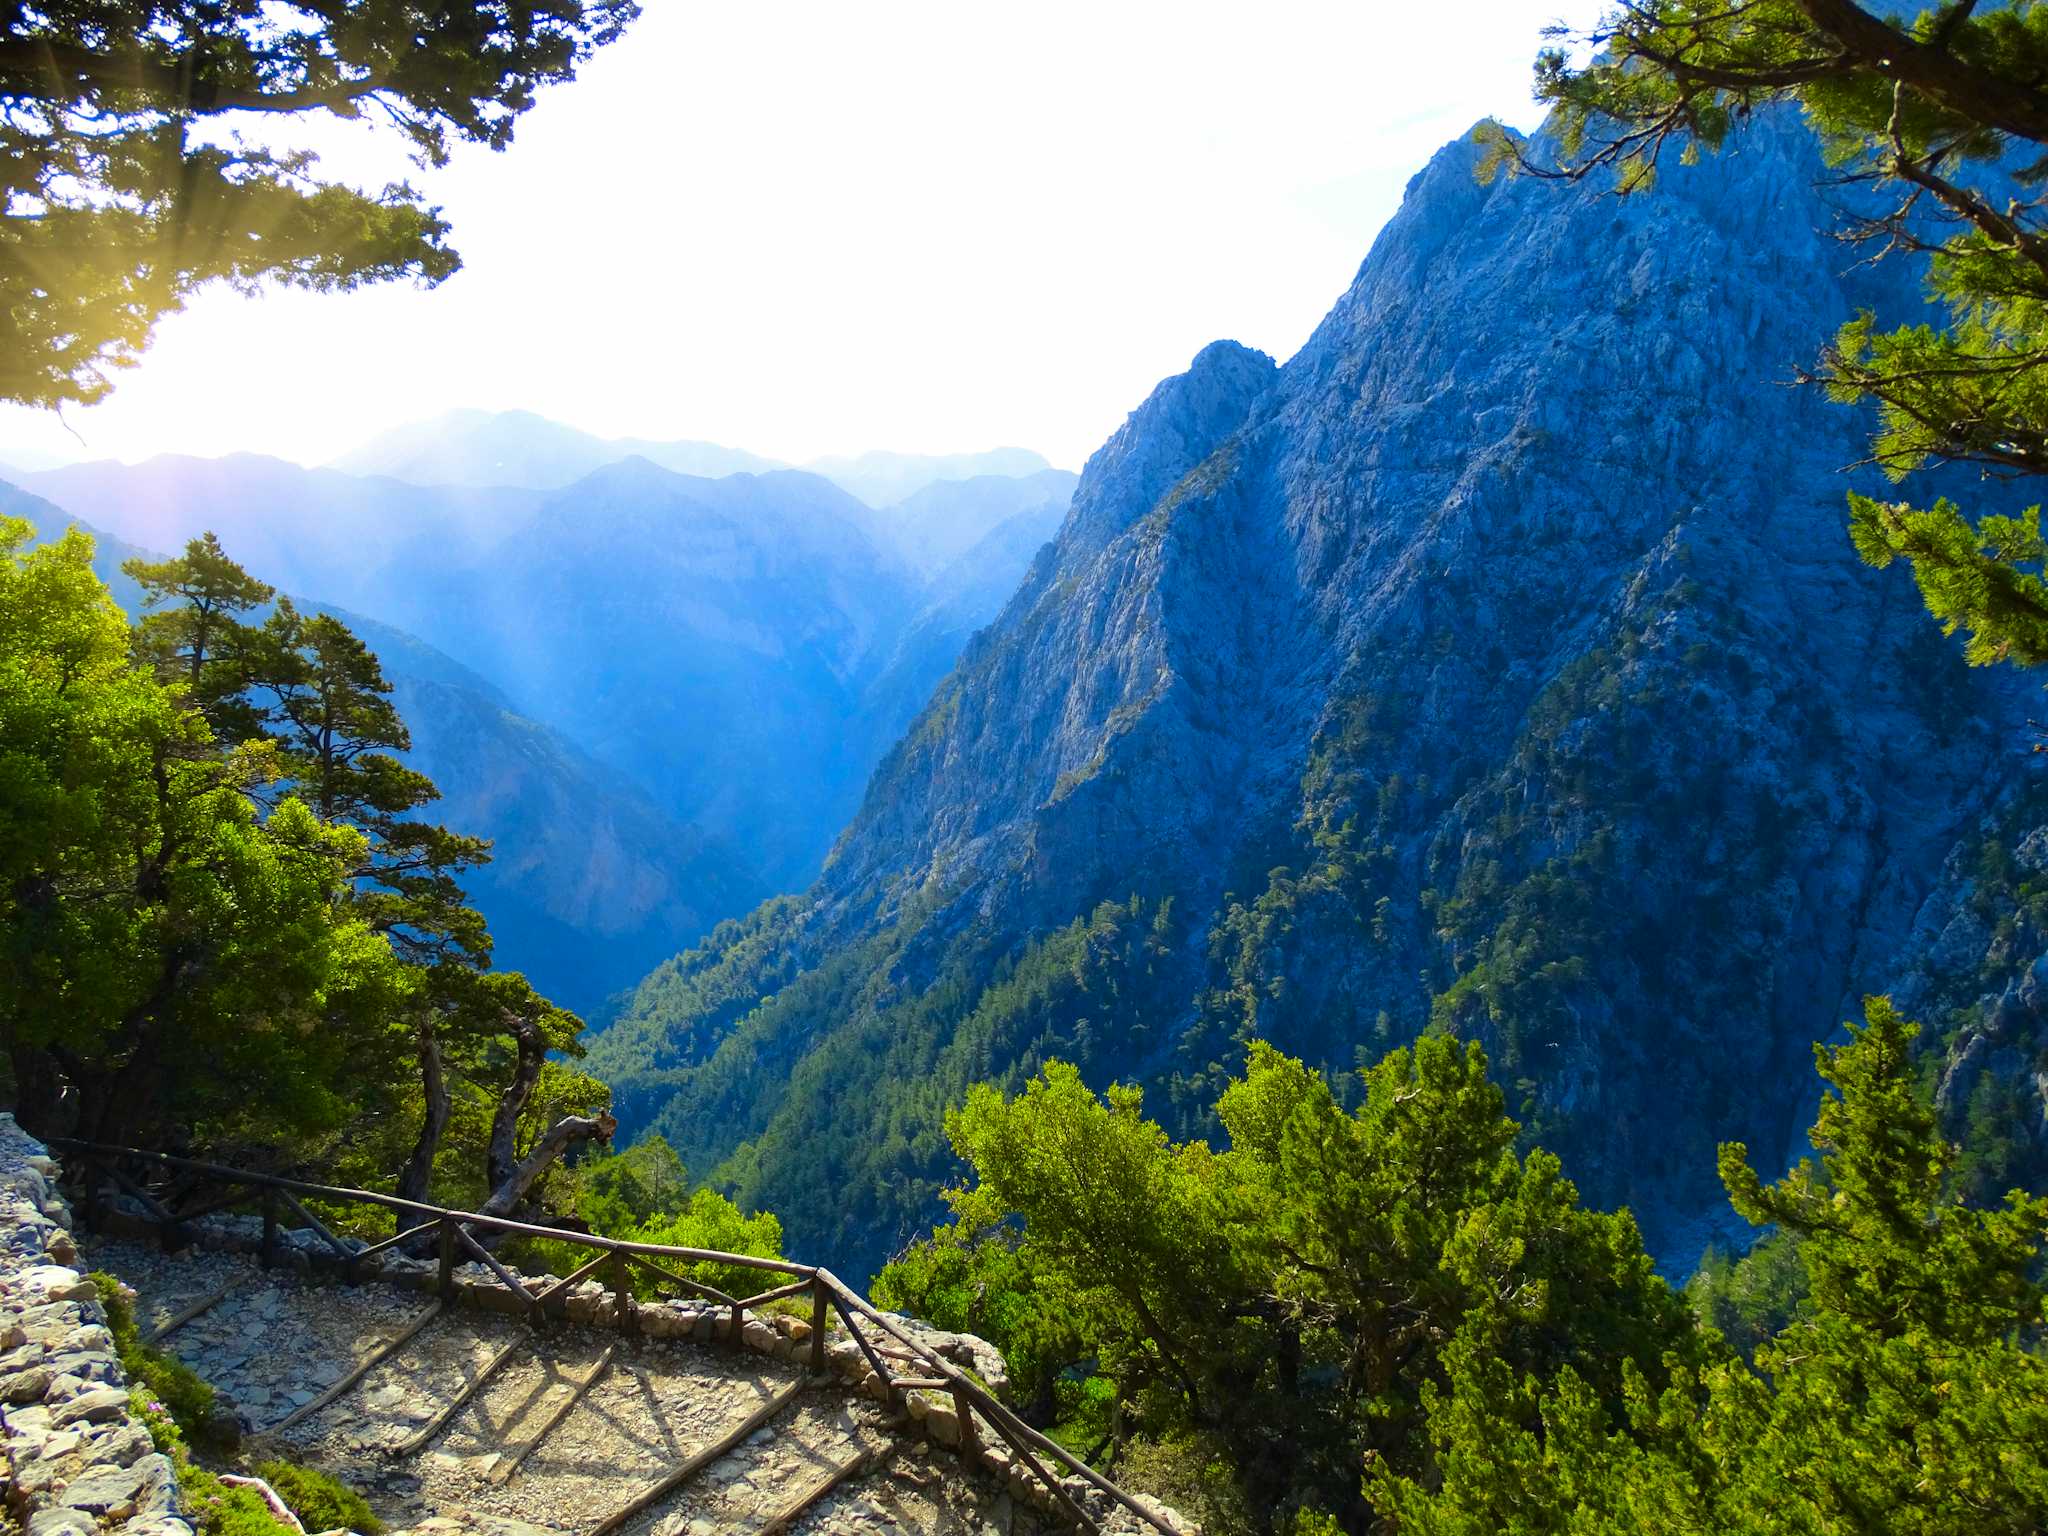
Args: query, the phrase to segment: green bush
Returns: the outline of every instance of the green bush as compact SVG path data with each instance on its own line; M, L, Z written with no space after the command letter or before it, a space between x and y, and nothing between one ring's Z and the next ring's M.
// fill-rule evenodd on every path
M130 1412L147 1428L156 1449L170 1459L188 1516L201 1536L279 1536L281 1526L259 1494L247 1489L230 1488L213 1473L194 1462L177 1420L149 1388L137 1382L130 1389ZM103 1297L117 1297L117 1302L104 1302L112 1323L118 1314L132 1334L133 1324L123 1296L110 1276L94 1275Z
M187 1502L201 1536L277 1536L288 1531L259 1493L251 1489L228 1487L211 1474L194 1467L204 1491L198 1492L186 1486Z
M166 1352L143 1344L127 1290L111 1273L95 1272L88 1277L95 1283L123 1369L132 1385L141 1389L167 1412L187 1439L210 1442L233 1438L231 1424L214 1418L214 1390L185 1364Z
M265 1499L253 1489L228 1486L217 1474L195 1462L175 1419L146 1387L131 1387L130 1411L147 1429L157 1450L171 1460L187 1513L200 1536L283 1536L285 1529ZM257 1465L256 1475L266 1480L311 1534L344 1528L369 1536L381 1536L382 1523L358 1494L326 1474L278 1458Z
M369 1536L379 1536L383 1525L360 1495L337 1479L325 1473L276 1458L257 1464L256 1475L266 1480L311 1534L343 1528Z

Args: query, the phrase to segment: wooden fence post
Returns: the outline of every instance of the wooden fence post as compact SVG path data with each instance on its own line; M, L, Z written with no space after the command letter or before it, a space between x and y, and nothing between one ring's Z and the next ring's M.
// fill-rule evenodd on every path
M825 1370L826 1356L825 1349L828 1312L827 1291L822 1277L813 1275L813 1302L811 1322L810 1357L810 1370L815 1373L821 1373Z
M452 1218L443 1215L438 1224L439 1264L437 1284L438 1294L445 1300L454 1298L455 1290L456 1227Z
M619 1332L630 1333L636 1331L638 1323L631 1285L630 1261L623 1254L614 1252L611 1265L614 1289L616 1322Z
M956 1388L951 1394L959 1424L959 1437L958 1450L963 1459L970 1460L974 1459L976 1435L971 1402L965 1393Z

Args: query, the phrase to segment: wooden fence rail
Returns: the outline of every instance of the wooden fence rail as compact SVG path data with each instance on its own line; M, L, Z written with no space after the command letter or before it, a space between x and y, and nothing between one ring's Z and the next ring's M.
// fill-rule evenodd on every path
M276 1259L280 1206L287 1207L330 1251L345 1281L355 1284L363 1260L408 1243L433 1239L438 1259L436 1293L444 1302L454 1295L458 1254L475 1260L517 1298L529 1319L547 1315L554 1300L601 1270L609 1270L620 1328L630 1331L635 1313L629 1273L635 1267L730 1310L729 1342L739 1348L748 1311L778 1300L812 1297L809 1368L823 1371L829 1314L834 1313L881 1383L889 1405L898 1406L905 1391L945 1390L954 1402L963 1457L974 1454L977 1414L1080 1528L1094 1533L1096 1525L1044 1462L1055 1462L1166 1536L1180 1536L1174 1526L1063 1446L1029 1425L985 1388L825 1269L786 1260L616 1239L422 1203L375 1191L328 1186L155 1152L62 1138L50 1139L84 1181L86 1217L94 1219L103 1179L134 1199L156 1223L167 1249L186 1241L185 1224L239 1204L258 1203L263 1214L262 1258L266 1264ZM591 1260L539 1291L530 1289L476 1237L479 1232L546 1240L592 1251ZM303 1204L305 1199L382 1208L400 1219L397 1235L362 1247L337 1235ZM737 1297L673 1272L671 1265L709 1263L792 1277L750 1297ZM186 1176L183 1186L161 1198L123 1167L124 1162ZM212 1184L242 1191L178 1210L177 1203ZM892 1349L868 1337L870 1329L896 1344ZM890 1359L909 1367L891 1374Z

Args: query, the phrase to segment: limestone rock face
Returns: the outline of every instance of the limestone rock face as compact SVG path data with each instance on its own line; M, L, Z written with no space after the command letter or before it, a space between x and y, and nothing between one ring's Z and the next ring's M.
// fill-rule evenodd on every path
M818 884L643 984L601 1069L702 1168L726 1156L745 1197L784 1212L793 1250L883 1257L951 1170L935 1120L967 1083L1057 1055L1155 1088L1147 1107L1195 1130L1250 1032L1339 1070L1436 1025L1483 1040L1513 1110L1596 1202L1634 1204L1660 1257L1682 1272L1727 1215L1712 1169L1717 1140L1745 1139L1764 1163L1797 1153L1817 1095L1809 1047L1934 944L1960 900L1949 864L1988 814L2035 778L2022 729L2037 684L2009 672L1968 671L1926 618L1906 571L1863 568L1843 528L1869 421L1787 382L1858 309L1918 319L1920 274L1900 264L1861 269L1829 235L1816 149L1796 120L1763 115L1697 168L1670 167L1650 197L1521 180L1479 184L1469 142L1439 152L1319 330L1285 366L1220 342L1152 396L1088 465L1059 535L881 766ZM864 1170L890 1197L814 1200L814 1148L886 1147ZM2007 493L1958 482L1976 506Z

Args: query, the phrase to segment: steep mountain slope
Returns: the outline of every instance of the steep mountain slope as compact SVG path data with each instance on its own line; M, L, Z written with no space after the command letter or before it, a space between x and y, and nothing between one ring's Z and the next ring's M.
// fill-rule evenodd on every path
M1620 201L1595 188L1475 180L1473 146L1452 144L1417 178L1346 295L1287 366L1221 342L1160 388L1088 465L1059 536L879 769L820 881L655 972L595 1053L630 1111L786 1220L794 1244L879 1258L922 1218L949 1164L937 1124L971 1080L1015 1081L1053 1053L1151 1086L1150 1108L1194 1130L1252 1034L1339 1069L1434 1026L1482 1039L1516 1110L1598 1202L1630 1201L1666 1261L1689 1265L1720 1209L1713 1144L1744 1138L1764 1161L1788 1155L1811 1110L1810 1044L1901 968L1952 853L1999 797L2036 772L2020 741L2034 683L1964 668L1928 625L1906 574L1860 567L1843 532L1843 466L1862 456L1865 422L1783 382L1857 308L1908 317L1921 303L1911 271L1856 269L1828 237L1811 140L1796 123L1765 118L1700 167L1669 170L1656 196Z
M523 970L548 994L587 1016L596 1016L630 979L773 889L739 851L661 807L629 776L593 757L561 733L516 711L495 687L424 643L369 619L335 610L384 660L398 706L414 737L410 759L443 790L432 816L445 824L493 838L492 862L465 878L472 900L491 922L499 968Z
M560 489L609 464L639 456L674 472L711 477L776 469L776 462L744 451L705 442L602 438L525 411L488 412L457 409L427 421L388 430L331 462L331 468L362 476L386 476L421 486L512 486L543 490Z
M413 636L345 610L329 608L375 651L394 686L394 698L415 739L410 759L443 790L433 816L461 831L493 838L493 860L464 881L472 899L491 922L499 967L522 970L557 1000L587 1014L665 955L693 941L722 916L759 900L767 887L735 854L660 810L620 773L594 761L555 731L515 712L492 684ZM141 590L119 570L123 561L146 552L79 521L96 539L95 569L131 615L141 608ZM24 517L48 538L76 520L47 502L0 482L0 513Z
M808 880L854 803L873 759L865 736L851 728L863 691L916 603L912 576L860 532L857 503L824 479L794 471L708 480L669 474L642 459L608 466L548 500L521 533L446 588L446 601L414 617L429 637L501 683L522 708L559 727L641 784L676 815L741 849L777 884Z
M873 739L868 760L878 762L917 714L973 634L1001 611L1038 553L1055 534L1065 515L1066 497L1019 512L1001 522L930 578L921 595L923 606L897 642L887 665L865 692L862 721Z

